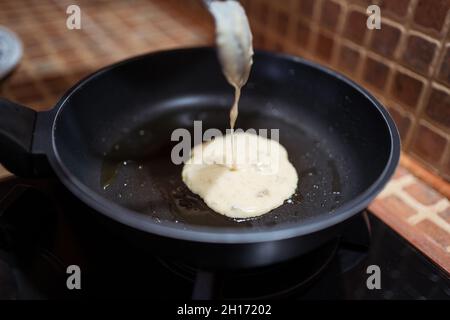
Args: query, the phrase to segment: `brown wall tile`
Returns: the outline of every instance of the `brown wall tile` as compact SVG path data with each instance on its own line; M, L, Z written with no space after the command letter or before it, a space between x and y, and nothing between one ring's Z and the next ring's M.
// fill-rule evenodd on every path
M253 43L254 47L260 49L260 48L264 48L265 42L265 38L263 34L259 32L253 32Z
M329 61L331 58L334 42L334 40L330 37L322 33L320 33L317 39L315 51L316 53L322 60Z
M383 63L379 61L373 59L367 56L364 68L364 75L363 77L365 81L375 88L380 89L378 90L383 90L386 84L387 79L389 71L389 67Z
M284 51L284 44L282 42L278 41L274 43L272 47L274 51Z
M333 1L329 0L325 0L323 3L321 12L320 23L323 27L332 31L336 29L341 9L341 6L337 3Z
M414 141L412 143L412 150L425 161L432 165L438 166L446 145L446 139L440 134L422 123L421 122L416 130Z
M265 42L265 38L263 34L259 32L253 32L253 45L254 47L259 49L260 48L264 48Z
M308 24L302 21L298 21L296 29L295 34L295 40L298 45L303 48L306 48L308 45L310 37L310 32L311 32L310 28Z
M438 124L443 126L450 131L450 94L444 91L434 87L429 98L425 111L427 115L430 119L434 121Z
M54 75L50 75L41 77L40 81L48 90L49 91L56 96L62 95L65 91L69 89L69 85L67 80L65 79L63 75L55 74Z
M388 58L392 58L396 48L400 40L401 32L399 28L386 23L382 23L381 29L377 29L369 31L373 33L370 46L373 51Z
M409 4L410 6L410 0L381 0L380 4L379 4L382 14L382 15L386 13L389 15L393 15L401 18L406 16L408 9Z
M358 44L363 44L364 38L367 28L366 23L367 19L366 15L358 11L353 10L348 13L346 18L346 22L344 30L344 37Z
M450 0L418 0L414 16L414 21L416 24L435 31L439 32L442 30L448 10L450 9Z
M358 51L351 48L345 45L342 45L340 50L339 57L339 67L348 73L352 74L355 72L359 62L360 58L360 54Z
M259 6L259 18L258 18L260 23L263 24L263 25L268 23L269 15L269 11L270 9L268 4L264 2Z
M391 210L395 211L397 215L405 219L407 219L412 216L416 214L417 212L415 209L409 206L405 203L399 198L395 195L389 195L380 202L380 205Z
M426 184L420 181L418 181L404 188L405 191L414 198L424 205L428 206L431 205L435 204L437 202L441 199L442 199L442 195L438 193L432 188Z
M447 139L450 133L448 91L450 87L450 32L445 32L450 13L450 0L290 0L282 3L269 0L243 0L249 14L254 31L254 43L255 47L303 55L313 60L317 60L351 76L354 80L368 87L386 104L398 128L403 141L404 151L412 153L433 168L450 181L450 164L444 163L448 158L450 143ZM367 30L366 25L367 18L366 9L369 4L377 4L381 7L382 23L382 30ZM335 58L333 50L339 49Z
M414 70L427 75L437 47L435 43L428 40L422 37L415 35L409 35L407 40L407 44L404 50L402 57L404 64L410 67Z
M306 18L311 18L313 14L314 4L315 0L296 0L298 4L297 3L298 10L298 14Z
M27 82L23 82L15 84L9 84L6 90L14 95L14 98L23 103L37 101L42 101L44 98L44 96L40 89L37 87L35 82L28 80Z
M401 112L394 108L389 108L388 110L395 122L398 130L400 134L402 140L405 140L408 134L411 127L412 122L411 117L406 114Z
M418 229L422 230L422 231L439 244L442 248L446 249L450 244L450 238L445 230L429 220L424 220L417 224Z
M287 31L287 27L289 23L289 17L287 13L282 11L279 11L277 17L276 30L281 36L285 35Z
M440 66L437 78L438 78L438 80L450 87L450 43L446 48L446 49L443 60Z
M418 101L423 89L424 85L423 81L417 79L407 74L400 71L397 71L394 78L391 90L391 95L398 101L404 104L408 108L412 110L416 108Z

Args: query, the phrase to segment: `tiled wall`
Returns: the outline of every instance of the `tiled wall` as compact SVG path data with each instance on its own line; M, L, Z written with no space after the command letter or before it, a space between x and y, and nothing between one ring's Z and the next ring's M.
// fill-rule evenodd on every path
M255 46L272 50L280 50L318 60L346 74L372 91L389 109L397 123L402 137L404 150L411 154L433 170L450 180L450 0L352 0L290 0L280 1L258 0L242 1L247 9L255 36ZM382 21L381 30L369 30L366 26L367 15L365 10L369 4L378 4L381 9Z
M403 140L403 148L433 171L450 181L450 0L240 0L246 7L254 33L255 47L286 52L318 61L346 74L372 91L389 109L398 124ZM83 9L83 30L73 31L65 29L65 8L74 1L67 0L27 1L0 0L0 23L17 32L24 42L25 54L20 66L7 81L0 82L0 95L40 109L51 107L59 96L76 80L99 67L135 54L180 46L203 45L212 41L213 27L211 18L199 0L153 0L75 1ZM366 26L366 8L371 2L381 6L382 30L368 30Z
M14 31L22 41L24 52L21 62L10 76L0 81L0 96L39 110L51 108L69 87L88 74L104 66L132 56L159 50L166 50L179 47L200 46L211 43L213 38L213 31L206 28L192 15L183 14L183 7L179 4L166 9L166 0L40 0L0 0L0 26L4 26ZM82 14L82 28L78 30L69 30L66 26L66 7L75 3L80 6Z
M319 61L346 74L372 91L389 109L397 123L402 137L404 150L411 154L427 166L447 179L450 178L450 0L285 0L281 1L261 0L242 0L249 15L255 39L255 46L271 50L284 51ZM366 10L369 4L377 4L381 9L382 22L380 30L369 30L366 26L367 15Z
M379 98L388 108L398 125L402 137L403 149L436 173L450 181L450 0L251 0L240 0L246 9L253 30L255 47L294 54L318 61L342 72L367 88ZM371 3L379 5L382 17L381 30L369 30L366 26L367 15L366 10Z

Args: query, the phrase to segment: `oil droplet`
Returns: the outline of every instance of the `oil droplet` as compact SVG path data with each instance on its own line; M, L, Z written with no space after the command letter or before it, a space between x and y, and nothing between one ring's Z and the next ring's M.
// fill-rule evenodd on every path
M118 197L121 198L122 198L122 196L119 192Z
M126 166L128 164L127 161L123 161L123 165Z
M124 185L125 188L127 185L127 183L122 184Z
M144 165L139 165L138 168L140 170L142 170L143 166Z

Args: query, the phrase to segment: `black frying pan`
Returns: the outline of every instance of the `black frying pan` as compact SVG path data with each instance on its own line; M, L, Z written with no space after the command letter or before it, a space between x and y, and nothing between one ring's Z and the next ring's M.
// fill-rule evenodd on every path
M0 100L0 159L5 166L17 175L40 176L53 172L72 193L101 216L127 238L147 248L206 267L253 267L279 262L307 252L338 234L343 222L363 210L388 181L398 163L400 146L399 137L392 119L379 102L358 85L333 71L302 59L274 53L256 52L250 79L243 91L237 128L279 128L280 143L286 147L291 161L299 173L299 185L292 203L287 203L260 218L238 222L215 213L185 187L180 177L182 166L173 164L170 159L171 148L178 142L171 141L171 132L178 127L192 130L194 120L203 120L203 130L214 128L226 129L233 91L222 75L214 48L191 48L153 53L130 59L105 68L86 78L70 89L51 111L38 113L4 100Z

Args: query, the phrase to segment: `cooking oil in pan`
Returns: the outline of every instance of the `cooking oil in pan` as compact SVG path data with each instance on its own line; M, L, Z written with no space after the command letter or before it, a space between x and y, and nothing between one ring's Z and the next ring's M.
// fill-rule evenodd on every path
M257 121L253 118L248 125L254 127L271 127L280 128L280 141L288 151L290 160L299 174L299 182L295 194L280 207L262 216L252 219L237 220L220 215L208 208L201 198L189 191L181 179L182 165L173 165L170 156L174 144L170 140L171 131L157 131L155 122L164 123L163 119L153 122L124 134L121 138L113 143L103 159L99 188L104 196L120 205L149 216L158 222L169 221L193 225L246 227L265 227L287 222L304 220L319 214L330 213L343 203L345 196L344 187L346 183L345 162L326 142L321 142L312 134L272 117L259 117ZM154 133L150 140L143 132ZM247 118L244 113L241 123L246 123Z

